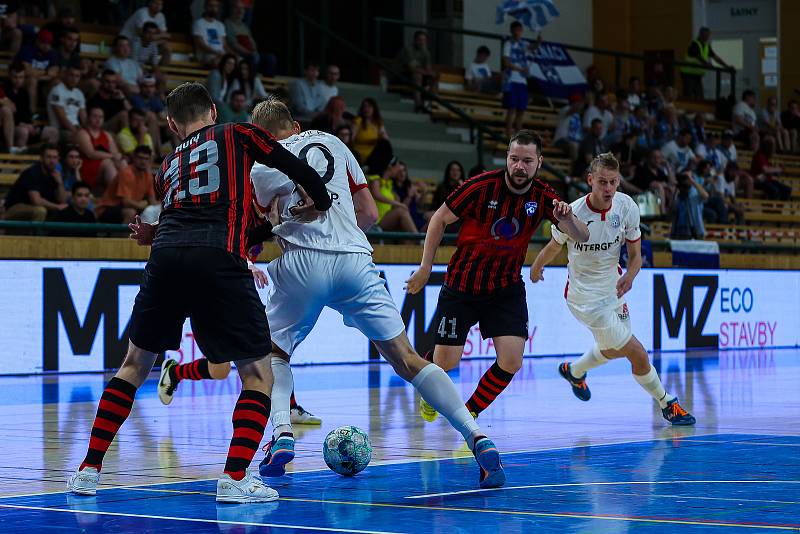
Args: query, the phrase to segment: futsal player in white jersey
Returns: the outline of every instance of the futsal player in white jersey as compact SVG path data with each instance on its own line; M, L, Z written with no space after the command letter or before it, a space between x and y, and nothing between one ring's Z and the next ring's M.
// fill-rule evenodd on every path
M272 229L283 251L281 256L269 264L268 269L272 283L267 306L273 349L271 360L274 378L271 417L274 435L259 471L265 476L282 476L285 472L285 465L294 458L294 441L289 413L289 397L294 387L289 360L295 349L311 331L324 307L335 309L343 315L345 324L357 328L372 341L398 374L407 381L462 434L480 466L480 487L498 487L504 484L505 476L497 447L483 433L464 405L454 384L442 369L419 356L409 342L401 316L372 260L372 248L359 225L355 205L375 207L364 175L349 149L335 136L319 131L301 132L284 103L270 99L257 105L253 111L252 122L273 134L285 148L317 170L323 178L334 203L328 212L319 212L307 204L308 198L281 173L274 173L266 166L254 165L251 176L259 205L268 206L276 196L281 222Z
M590 166L588 176L591 193L571 203L573 213L589 226L590 240L580 244L552 226L552 240L540 251L531 268L531 280L535 283L543 279L543 268L556 257L565 243L568 249L568 277L565 293L568 308L577 319L592 331L596 344L573 363L562 362L559 366L559 374L569 382L576 397L587 402L591 396L586 380L587 372L615 358L627 358L630 362L634 378L660 405L663 417L673 425L693 425L696 419L679 405L677 397L667 393L643 346L631 331L628 307L623 297L630 289L642 266L640 221L639 208L631 197L617 191L620 182L619 163L610 152L595 157ZM623 243L627 243L628 270L623 274L618 262Z

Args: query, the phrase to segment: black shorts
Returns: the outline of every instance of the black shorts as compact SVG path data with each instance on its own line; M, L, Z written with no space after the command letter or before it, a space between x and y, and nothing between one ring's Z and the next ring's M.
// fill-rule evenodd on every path
M246 261L222 249L207 247L166 247L153 250L146 266L144 276L133 309L130 325L130 341L138 347L156 353L179 349L182 336L182 327L187 317L191 318L192 332L200 349L209 361L216 363L268 356L271 350L271 342L265 308L258 295L252 275L247 266Z
M504 336L516 336L528 339L528 311L524 283L519 283L497 291L490 295L475 295L458 292L444 285L441 290L434 319L435 341L436 345L463 346L471 328L478 322L482 339Z

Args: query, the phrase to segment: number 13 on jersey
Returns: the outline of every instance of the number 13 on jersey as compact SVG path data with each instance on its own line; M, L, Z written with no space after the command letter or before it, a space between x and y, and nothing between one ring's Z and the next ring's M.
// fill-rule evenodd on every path
M220 173L217 165L218 159L218 148L216 140L209 140L192 149L189 155L189 165L190 173L186 176L181 176L180 165L182 158L173 158L168 169L164 174L164 178L169 187L164 199L164 208L168 207L175 201L183 201L189 196L196 196L214 193L220 188ZM206 155L204 161L200 162L202 153Z

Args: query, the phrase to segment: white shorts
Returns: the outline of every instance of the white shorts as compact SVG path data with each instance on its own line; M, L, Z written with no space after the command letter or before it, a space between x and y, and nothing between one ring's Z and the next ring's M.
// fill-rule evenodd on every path
M573 315L582 323L590 329L598 346L602 350L619 350L631 339L632 335L628 308L626 303L615 297L604 301L582 304L567 302L568 307Z
M328 306L342 314L345 325L357 328L370 340L383 341L393 339L406 330L399 312L370 256L365 253L336 253L300 248L295 248L286 251L279 257L270 263L267 269L271 280L271 288L266 307L272 343L290 355L312 330L324 307Z

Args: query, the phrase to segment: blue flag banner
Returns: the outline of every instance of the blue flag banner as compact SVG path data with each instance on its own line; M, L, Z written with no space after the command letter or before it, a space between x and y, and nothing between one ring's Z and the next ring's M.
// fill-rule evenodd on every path
M535 51L529 53L528 61L529 67L529 76L533 78L542 92L548 97L566 99L575 93L584 94L587 86L586 78L580 68L576 66L569 53L561 44L547 41L543 41Z
M541 31L543 27L547 25L551 19L559 16L559 12L551 0L504 0L497 5L496 12L496 24L503 24L507 15L520 22L526 27L533 31L537 32Z
M718 269L720 265L720 255L718 243L713 241L689 240L669 240L672 253L672 263L674 267L700 268L703 269Z

